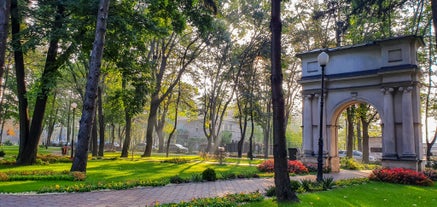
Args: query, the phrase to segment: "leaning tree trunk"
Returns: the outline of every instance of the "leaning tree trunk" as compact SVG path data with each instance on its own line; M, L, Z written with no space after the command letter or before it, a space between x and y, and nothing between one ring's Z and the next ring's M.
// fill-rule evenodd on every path
M285 110L282 86L281 54L281 34L282 26L280 18L280 0L272 0L271 21L271 28L272 34L271 39L272 43L271 52L271 76L272 94L273 116L273 128L274 150L273 149L274 157L274 169L275 173L274 177L276 189L276 196L279 202L284 201L297 201L299 200L292 188L290 181L287 164L286 140L285 137Z
M103 50L105 38L107 20L110 0L100 0L96 27L95 40L93 44L93 48L90 61L90 70L88 75L83 109L78 136L78 143L75 156L72 164L71 171L77 171L86 172L87 161L88 155L88 142L91 128L94 121L95 102L97 95L97 91L98 83L100 78L101 62L103 54Z

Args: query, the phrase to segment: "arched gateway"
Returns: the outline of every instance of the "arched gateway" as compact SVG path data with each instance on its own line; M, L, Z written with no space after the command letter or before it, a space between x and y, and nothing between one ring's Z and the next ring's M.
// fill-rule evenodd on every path
M304 162L317 162L319 133L319 120L320 113L324 113L323 136L323 144L324 164L330 167L334 172L339 171L337 120L341 112L352 103L363 102L373 105L377 110L382 120L382 166L387 167L403 167L418 170L423 168L423 156L420 105L419 80L421 74L416 59L418 48L424 44L422 38L415 36L408 36L375 41L370 43L323 50L314 50L296 55L302 60L302 76L300 83L303 89L303 142ZM323 51L328 52L330 60L325 68L325 91L324 98L325 102L323 112L320 111L321 77L321 68L317 61L317 56Z

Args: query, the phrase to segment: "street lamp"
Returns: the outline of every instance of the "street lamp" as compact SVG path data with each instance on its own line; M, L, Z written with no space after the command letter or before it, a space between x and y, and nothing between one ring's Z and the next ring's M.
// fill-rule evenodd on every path
M318 150L318 154L317 163L318 161L317 170L317 181L320 182L323 180L323 128L323 112L325 84L324 82L325 74L325 67L327 64L329 60L329 55L325 52L323 52L319 54L317 58L318 62L321 67L321 84L320 105L320 110L319 131Z
M72 104L71 102L71 107L73 110L72 126L72 130L71 145L71 158L73 158L74 144L74 131L75 115L75 110L77 107L77 103L73 102Z

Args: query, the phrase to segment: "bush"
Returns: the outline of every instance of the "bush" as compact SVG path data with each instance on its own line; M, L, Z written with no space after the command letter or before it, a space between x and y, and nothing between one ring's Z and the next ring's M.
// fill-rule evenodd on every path
M8 181L9 179L9 177L6 173L0 172L0 181Z
M190 181L188 180L183 178L177 175L170 177L170 183L178 184L182 183L186 183Z
M202 176L203 180L212 181L218 180L217 179L216 174L214 169L208 168L207 169L203 171Z
M202 182L203 181L202 174L201 174L193 173L195 174L191 174L191 181L194 182Z
M6 153L5 154L4 150L0 150L0 157L4 157Z
M386 169L388 168L382 168L384 169L379 169L373 170L371 176L370 174L370 179L373 180L385 182L395 183L402 184L418 185L425 186L429 186L433 185L433 183L431 179L424 174L425 173L415 171L410 169L398 168Z
M76 171L74 171L70 173L73 177L75 182L76 181L84 181L86 178L86 173L84 172Z
M307 168L310 173L314 173L317 172L318 164L316 163L306 163L303 165ZM324 174L325 173L330 173L331 171L331 170L328 166L324 165L322 170Z
M350 158L345 157L340 159L340 164L343 169L358 170L364 169L364 166L360 163L355 160L356 159Z
M334 186L334 178L332 177L326 177L322 179L321 183L323 190L325 190L332 189Z
M290 173L299 174L305 174L309 173L308 169L304 166L302 162L295 160L289 160L288 163L288 170Z
M291 180L290 183L291 181L291 186L293 190L293 191L297 191L301 185L299 181L295 180Z
M276 187L274 186L270 186L270 187L266 189L266 194L264 194L268 197L272 197L276 196Z
M437 181L437 170L428 169L423 172L423 173L429 178L433 181Z
M302 162L295 160L289 160L288 163L288 170L290 173L299 174L306 174L309 172L308 170ZM257 166L258 170L262 172L274 172L274 160L267 160Z

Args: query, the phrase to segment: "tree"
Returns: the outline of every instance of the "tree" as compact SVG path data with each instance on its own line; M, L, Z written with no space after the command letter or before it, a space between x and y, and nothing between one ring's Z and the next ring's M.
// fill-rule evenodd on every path
M11 2L10 0L1 0L0 3L0 86L2 86L3 77L5 72L5 57L7 45L8 30L9 24L9 14L10 10ZM2 88L0 88L0 94L3 94ZM0 102L0 111L2 111L2 105Z
M103 53L103 49L105 41L106 28L108 15L109 6L110 0L100 0L96 27L95 38L91 55L90 64L90 68L85 95L85 99L83 105L83 109L78 136L78 143L72 166L70 171L78 171L85 172L86 170L88 155L88 143L90 132L94 119L98 86L98 82L100 78L100 70Z
M358 117L360 119L362 126L362 139L363 137L362 150L363 153L362 158L362 162L365 163L369 163L369 129L370 123L374 121L378 118L380 117L376 116L379 114L377 112L371 105L360 103L357 109Z
M272 45L271 60L272 70L271 74L272 88L273 121L274 159L275 177L274 175L276 190L276 196L279 202L284 201L299 201L295 193L292 189L288 172L287 159L287 153L285 148L286 144L285 137L285 129L286 131L284 115L284 101L282 89L282 80L281 57L281 31L282 27L280 17L280 0L272 0L271 21L271 29L272 35L271 39Z

